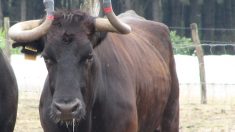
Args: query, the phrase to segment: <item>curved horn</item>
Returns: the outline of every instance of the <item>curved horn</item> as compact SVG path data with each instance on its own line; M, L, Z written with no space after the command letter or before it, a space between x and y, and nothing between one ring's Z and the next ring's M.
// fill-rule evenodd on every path
M32 41L37 39L46 34L52 23L54 19L53 13L54 11L54 0L45 0L43 1L46 8L47 16L45 21L41 24L40 25L40 20L32 20L18 23L14 25L10 28L8 33L9 33L10 38L14 40L15 41L21 42Z
M113 11L112 7L111 0L103 0L103 8L104 12L106 15L108 19L108 20L104 18L96 18L95 22L96 30L98 31L102 31L117 32L123 34L127 34L131 32L131 27L128 25L120 21L117 17Z
M21 42L32 41L37 39L46 34L53 20L47 19L40 25L40 20L34 20L22 22L18 23L14 25L10 28L8 33L9 33L10 38L15 41Z

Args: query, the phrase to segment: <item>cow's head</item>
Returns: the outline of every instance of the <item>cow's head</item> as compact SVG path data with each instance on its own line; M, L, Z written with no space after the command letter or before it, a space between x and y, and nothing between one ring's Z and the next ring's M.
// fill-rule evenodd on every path
M101 32L108 32L129 33L131 28L127 25L119 21L111 9L111 1L106 2L104 5L106 13L108 19L100 18L95 18L77 10L71 11L61 11L52 13L54 7L53 4L53 0L44 0L47 10L47 17L43 22L37 21L28 21L19 23L10 28L9 34L11 38L21 45L34 44L29 46L36 48L37 51L41 53L45 61L48 71L48 78L50 90L50 94L53 96L51 107L51 115L56 122L63 121L70 121L74 119L80 121L84 116L92 103L94 91L93 87L94 83L92 83L97 77L96 75L98 66L96 62L97 59L93 49L99 41L97 38Z

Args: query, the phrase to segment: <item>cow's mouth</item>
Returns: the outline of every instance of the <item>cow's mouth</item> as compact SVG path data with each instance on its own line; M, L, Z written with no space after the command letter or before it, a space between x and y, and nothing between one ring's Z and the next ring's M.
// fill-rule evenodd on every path
M62 123L71 124L75 122L77 124L82 120L84 119L86 114L84 113L86 113L85 110L81 110L76 112L70 113L64 113L56 112L52 110L50 114L50 118L56 123Z

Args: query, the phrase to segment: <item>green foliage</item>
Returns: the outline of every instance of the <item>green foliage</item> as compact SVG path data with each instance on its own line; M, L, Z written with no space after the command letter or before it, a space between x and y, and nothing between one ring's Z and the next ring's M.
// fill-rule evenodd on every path
M3 49L5 46L5 31L2 30L2 28L0 28L0 49Z
M188 55L192 55L194 50L194 48L192 40L190 38L182 37L176 34L176 31L171 31L170 34L171 41L173 45L174 53L175 54Z
M5 36L6 32L1 28L0 29L0 49L3 49L4 50L6 46L6 37ZM17 54L21 53L20 50L20 48L11 48L11 54Z
M11 48L11 54L20 54L21 52L21 48Z

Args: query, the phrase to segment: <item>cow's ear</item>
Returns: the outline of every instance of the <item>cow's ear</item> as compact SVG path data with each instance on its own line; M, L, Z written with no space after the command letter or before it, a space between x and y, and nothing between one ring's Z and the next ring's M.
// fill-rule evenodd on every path
M95 32L92 36L91 41L93 45L93 49L94 48L100 44L107 35L107 32Z
M14 42L12 46L13 48L18 47L22 47L22 48L21 52L27 55L35 56L39 54L43 51L44 47L44 44L43 39L39 39L31 42Z

